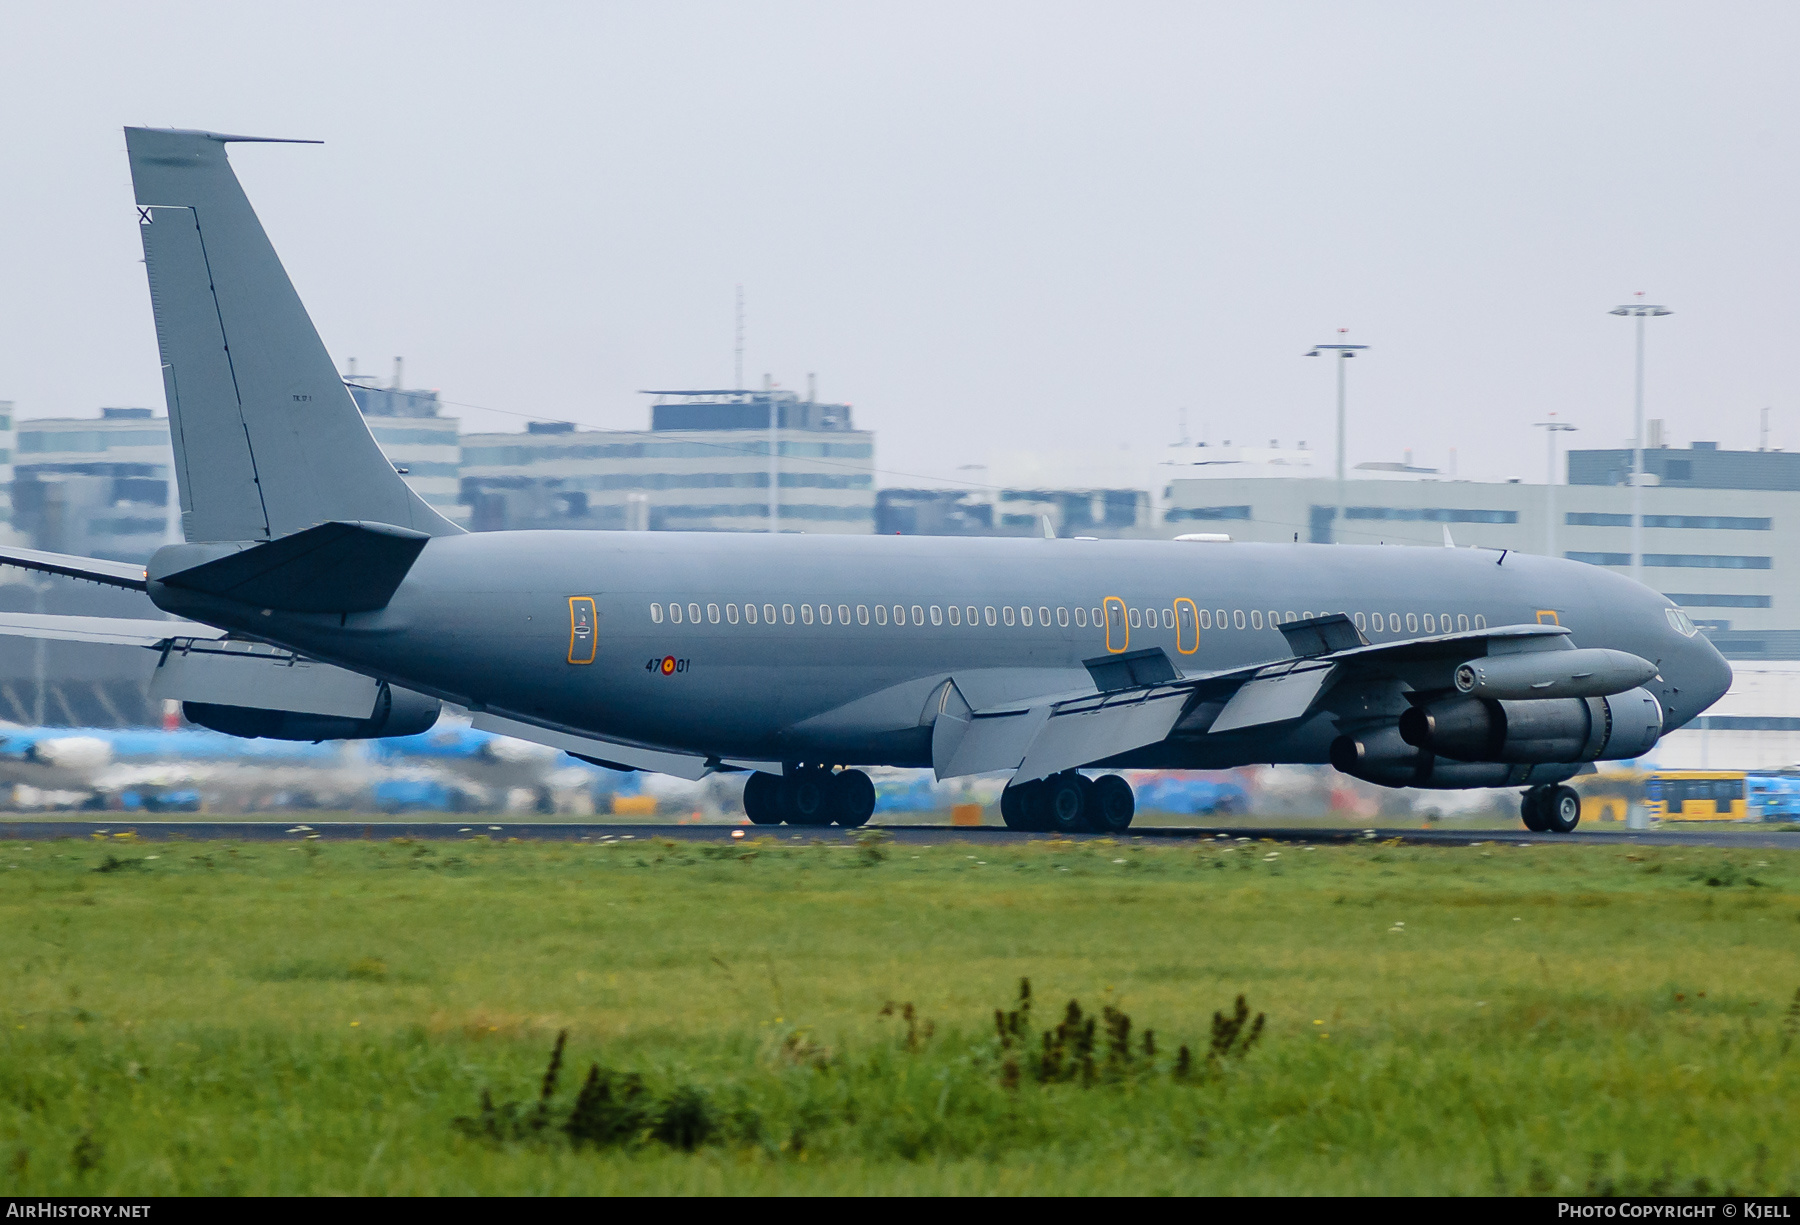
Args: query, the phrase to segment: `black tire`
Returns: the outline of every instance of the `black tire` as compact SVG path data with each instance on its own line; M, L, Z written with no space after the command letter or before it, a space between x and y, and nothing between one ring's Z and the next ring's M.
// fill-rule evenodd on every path
M832 792L830 774L822 769L806 768L783 777L781 790L782 814L788 824L798 826L826 826L832 821Z
M1043 807L1051 830L1060 834L1086 832L1091 828L1088 816L1087 789L1081 776L1072 771L1056 775L1036 785L1041 789Z
M782 822L781 803L781 777L759 771L752 773L744 788L743 803L746 815L754 825L776 825Z
M1030 788L1030 783L1018 786L1008 785L1002 792L999 806L1003 822L1007 828L1017 830L1026 830L1030 828L1023 801Z
M1546 794L1540 808L1544 831L1566 834L1574 831L1580 821L1582 804L1579 793L1564 784L1553 788L1546 788Z
M841 828L857 828L866 824L874 811L876 795L873 783L865 773L859 770L844 770L831 777L833 817Z
M1119 775L1105 775L1092 782L1091 822L1096 831L1112 834L1124 833L1130 826L1135 814L1135 797L1130 785Z
M1547 828L1544 812L1545 807L1544 803L1546 788L1540 787L1533 787L1522 794L1520 802L1520 813L1522 822L1527 830L1536 833L1546 832Z

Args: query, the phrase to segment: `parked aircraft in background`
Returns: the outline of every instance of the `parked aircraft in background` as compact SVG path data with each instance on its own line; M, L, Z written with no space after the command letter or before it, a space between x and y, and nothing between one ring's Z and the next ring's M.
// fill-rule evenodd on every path
M698 778L716 770L752 770L743 798L752 821L855 826L869 819L875 792L861 765L931 766L940 778L1011 771L1002 806L1008 824L1033 828L1123 830L1135 812L1131 787L1115 773L1091 780L1082 770L1321 762L1385 786L1526 787L1521 814L1532 829L1573 829L1581 800L1564 782L1594 761L1637 757L1727 691L1730 667L1670 601L1622 576L1574 562L1489 550L1169 542L596 532L462 533L411 492L371 437L226 160L227 135L127 128L127 141L162 362L186 543L162 547L145 567L9 548L5 562L141 591L180 622L6 615L6 632L150 645L162 654L151 693L182 700L190 720L232 735L303 740L403 736L431 727L444 701L468 708L477 728L533 740L602 764Z

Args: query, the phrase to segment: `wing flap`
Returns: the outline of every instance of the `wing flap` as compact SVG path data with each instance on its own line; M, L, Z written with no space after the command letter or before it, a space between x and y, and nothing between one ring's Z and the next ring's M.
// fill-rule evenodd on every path
M486 712L472 714L472 725L477 729L545 745L611 768L660 773L695 781L714 771L713 763L701 756L626 744L530 723Z
M1073 705L1068 709L1059 709L1046 721L1031 742L1011 781L1016 784L1046 777L1163 741L1181 716L1190 695L1184 690L1172 690L1123 701Z
M1241 684L1208 729L1209 734L1231 731L1301 718L1306 714L1336 672L1336 665L1272 669Z

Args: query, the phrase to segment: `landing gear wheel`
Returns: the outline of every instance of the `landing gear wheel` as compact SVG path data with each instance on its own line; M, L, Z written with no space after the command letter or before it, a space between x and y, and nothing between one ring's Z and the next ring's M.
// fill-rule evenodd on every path
M784 776L781 783L782 815L788 824L798 826L825 826L831 822L831 777L827 771L815 768L803 768Z
M1543 821L1542 827L1545 831L1565 834L1573 831L1579 823L1581 812L1581 799L1579 793L1564 784L1551 789L1546 789L1547 793L1540 809Z
M1046 829L1044 806L1042 799L1043 786L1040 781L1006 786L1002 793L1000 805L1003 822L1011 829L1036 832Z
M1547 832L1549 828L1547 806L1549 787L1540 786L1528 789L1521 795L1520 808L1521 819L1527 830L1538 833Z
M1042 800L1050 829L1059 834L1085 832L1091 828L1088 818L1087 789L1083 776L1071 771L1055 775L1034 785L1041 790Z
M1130 827L1135 814L1135 797L1130 785L1119 775L1105 775L1093 781L1090 808L1092 827L1098 832L1114 834L1122 833Z
M837 825L844 829L858 828L867 823L874 810L876 795L872 782L864 772L854 769L841 771L831 778L832 812Z
M753 773L746 782L743 794L743 804L746 815L754 825L775 825L781 823L781 777L759 771Z

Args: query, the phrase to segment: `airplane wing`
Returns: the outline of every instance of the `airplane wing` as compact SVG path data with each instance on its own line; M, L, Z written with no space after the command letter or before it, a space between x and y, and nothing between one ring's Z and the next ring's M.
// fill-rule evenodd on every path
M1345 614L1332 614L1280 626L1293 656L1228 670L1183 676L1160 647L1086 661L1099 694L1056 695L984 710L971 710L953 684L946 687L933 729L933 764L939 779L1010 768L1019 784L1162 742L1191 714L1211 716L1190 729L1208 735L1291 722L1309 715L1330 688L1348 678L1399 680L1419 693L1450 689L1457 665L1490 654L1569 648L1568 629L1552 625L1514 625L1370 644Z
M227 631L182 619L144 619L21 613L0 613L0 635L112 645L155 647L176 639L217 640L227 636Z
M12 546L0 546L0 564L46 573L50 573L142 592L146 589L146 569L140 564L108 561Z

